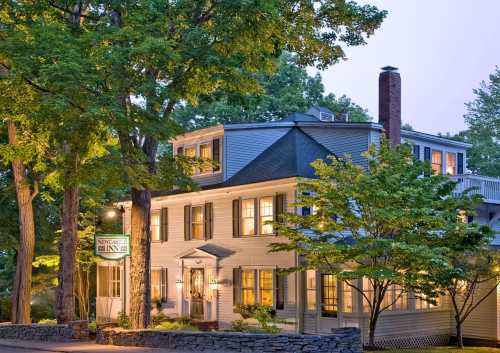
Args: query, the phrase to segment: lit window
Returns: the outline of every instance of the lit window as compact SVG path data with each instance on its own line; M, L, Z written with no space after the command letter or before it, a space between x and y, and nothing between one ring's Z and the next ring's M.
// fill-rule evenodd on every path
M315 311L317 310L316 289L316 274L315 270L307 270L306 275L307 300L307 309L310 311Z
M151 231L151 240L154 241L159 241L161 240L160 235L160 212L152 212L151 215L150 227Z
M195 206L193 207L192 208L192 229L191 238L194 239L200 240L204 239L204 234L203 213L203 207L201 206Z
M457 154L448 152L446 155L446 174L449 175L456 175L456 155Z
M353 292L352 287L347 283L353 283L349 281L344 281L343 286L343 312L345 312L349 313L353 312Z
M337 314L337 295L336 279L334 275L328 274L321 274L321 300L322 316L331 317L335 317Z
M156 302L160 301L161 297L161 276L162 272L161 269L152 269L151 272L151 300L152 302Z
M204 160L204 162L206 162L202 167L200 171L202 173L208 173L212 171L212 167L209 162L210 162L212 156L211 155L211 145L209 144L203 144L199 146L200 150L200 158Z
M408 306L407 296L402 287L398 285L390 285L387 290L382 306L383 308L388 307L388 310L407 310Z
M196 149L193 145L193 147L186 147L184 151L184 155L187 157L194 158L196 157ZM196 171L197 170L193 167L191 170L191 174L194 175Z
M370 311L370 303L373 303L373 287L369 279L367 278L363 278L363 294L364 292L363 301L363 311L368 312Z
M246 270L242 271L242 304L247 305L254 305L255 303L255 280L254 276L255 272L254 270Z
M109 285L110 273L110 267L105 265L99 265L98 268L98 285L99 283L98 290L98 296L101 297L109 297L110 291Z
M259 212L260 220L260 224L261 234L273 234L273 224L266 224L266 222L273 221L273 197L264 197L260 199L260 214Z
M242 201L242 211L241 209L242 222L241 226L242 230L242 235L246 236L251 235L256 235L255 226L255 199L246 199Z
M111 286L112 290L111 291L112 297L120 297L121 281L121 270L119 266L112 266L111 269L112 275L111 282Z
M432 153L432 169L434 174L437 175L441 175L442 173L442 153L441 151L433 150Z
M264 306L273 306L273 271L269 270L260 270L259 273L259 278L260 300L260 304Z

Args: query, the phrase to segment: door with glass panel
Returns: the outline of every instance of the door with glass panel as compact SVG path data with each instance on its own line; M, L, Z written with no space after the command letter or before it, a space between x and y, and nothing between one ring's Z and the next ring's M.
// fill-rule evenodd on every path
M191 299L190 316L194 319L204 319L204 304L203 306L204 298L204 269L191 269L190 272L191 276L191 280L190 287L191 287L190 294Z

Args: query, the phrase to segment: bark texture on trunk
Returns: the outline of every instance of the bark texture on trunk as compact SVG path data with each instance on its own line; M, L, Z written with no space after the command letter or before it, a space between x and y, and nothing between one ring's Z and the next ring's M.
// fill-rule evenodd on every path
M35 195L32 191L26 176L26 168L23 162L19 159L15 159L12 163L12 168L16 190L16 194L19 214L19 227L20 235L19 248L17 254L16 269L13 286L12 301L11 322L15 324L29 324L31 320L30 316L31 300L32 262L33 262L35 241L35 232L34 215L32 202ZM8 122L8 132L9 144L16 145L17 141L16 135L17 129L14 122Z
M131 329L138 329L145 328L149 325L151 308L150 293L150 216L151 194L149 190L142 190L132 189L131 228L131 239L130 276L130 302L129 323Z
M64 190L62 212L62 232L59 247L60 261L58 277L57 302L56 310L58 323L66 323L75 319L75 284L76 262L76 255L78 240L77 228L78 224L79 202L79 186L67 186Z
M462 324L463 323L458 320L456 322L456 326L457 346L462 349L464 348L463 341Z

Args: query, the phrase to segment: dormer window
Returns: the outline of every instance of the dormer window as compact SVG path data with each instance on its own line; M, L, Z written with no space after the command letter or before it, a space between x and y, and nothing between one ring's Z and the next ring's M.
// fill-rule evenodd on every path
M201 175L215 173L221 171L220 165L221 161L220 154L221 156L220 145L220 138L216 138L212 140L190 145L182 146L177 146L177 154L192 158L199 158L207 162L199 168L193 167L191 175Z
M320 120L323 121L333 121L333 115L327 112L325 112L321 111L320 114Z

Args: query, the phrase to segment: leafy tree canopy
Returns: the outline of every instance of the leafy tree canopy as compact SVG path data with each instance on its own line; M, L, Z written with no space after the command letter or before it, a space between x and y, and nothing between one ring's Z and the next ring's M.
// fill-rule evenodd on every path
M261 72L253 75L262 89L259 93L248 94L217 92L202 97L197 105L186 103L179 106L174 113L175 118L186 130L192 130L217 124L270 121L279 120L294 112L306 112L310 106L317 105L327 107L336 115L347 113L350 121L362 122L372 120L366 110L354 103L346 95L338 98L333 94L325 95L321 75L310 76L305 69L297 64L297 57L286 52L279 58L276 71L271 73Z

